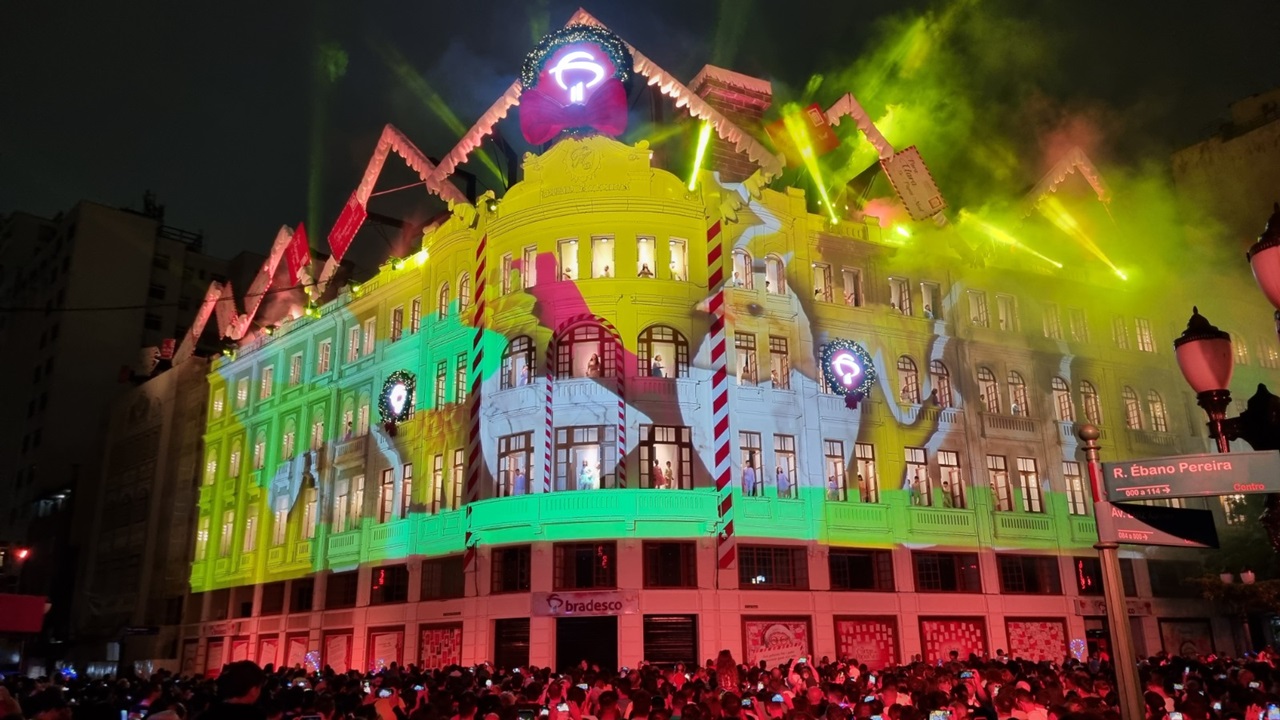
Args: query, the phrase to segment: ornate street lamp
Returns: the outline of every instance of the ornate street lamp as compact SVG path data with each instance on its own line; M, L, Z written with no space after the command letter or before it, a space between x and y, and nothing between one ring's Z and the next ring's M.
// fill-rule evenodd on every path
M1278 334L1280 334L1280 203L1274 203L1273 213L1263 232L1246 253L1246 257L1250 264L1256 281L1262 292L1277 310L1275 316Z
M1219 453L1229 452L1229 439L1223 429L1227 409L1231 400L1229 386L1234 366L1233 352L1230 335L1214 326L1193 307L1193 313L1182 336L1174 340L1177 363L1185 379L1197 394L1197 401L1210 417L1210 436L1216 438Z

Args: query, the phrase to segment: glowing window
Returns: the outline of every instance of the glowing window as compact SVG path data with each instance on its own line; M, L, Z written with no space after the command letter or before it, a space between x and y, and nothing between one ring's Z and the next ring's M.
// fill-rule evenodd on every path
M651 237L637 237L637 276L641 278L655 278L654 268L656 265L655 259L656 255L655 243L655 239Z
M842 269L842 275L844 296L844 304L853 307L861 307L864 303L862 280L862 271L857 268L852 268L846 267Z
M447 316L451 299L450 287L447 281L440 286L438 293L437 306L437 315L439 319L443 319Z
M1054 377L1051 382L1051 387L1057 418L1061 422L1074 422L1074 408L1069 385L1062 377Z
M578 279L578 241L574 239L562 239L557 242L557 258L559 279L571 281Z
M1013 510L1013 501L1009 481L1006 458L998 455L987 455L987 462L988 480L996 510L1008 512Z
M765 289L767 293L781 295L786 294L787 290L786 284L785 264L780 256L771 254L766 257L765 267L766 273Z
M1013 296L1005 295L996 295L997 311L997 320L999 329L1003 331L1015 332L1019 329L1019 325L1016 300Z
M1074 461L1063 461L1063 473L1067 491L1069 514L1082 516L1090 514L1090 500L1089 495L1086 491L1079 463Z
M729 282L729 287L735 287L749 290L754 288L754 276L753 261L751 256L745 249L735 249L732 254L732 276Z
M592 237L591 241L592 257L592 269L591 278L612 278L616 269L614 250L616 244L611 237Z
M419 331L421 322L421 312L422 304L421 297L415 297L411 302L409 330L410 333L416 333Z
M196 535L195 556L196 560L203 560L207 559L209 538L210 534L210 518L206 516L201 516L198 522L198 530Z
M322 375L329 372L331 364L332 348L332 340L326 339L320 342L317 347L316 375Z
M412 463L407 463L402 466L401 491L401 498L399 508L399 517L403 519L407 518L413 505L413 467Z
M1086 380L1082 380L1080 384L1080 390L1084 415L1087 422L1097 425L1101 425L1103 421L1100 398L1099 394L1095 386L1090 382Z
M512 339L509 343L502 357L500 384L500 389L508 389L529 384L534 371L534 346L531 338L523 335Z
M401 339L403 332L404 310L404 306L398 306L392 309L390 316L390 341L395 342Z
M990 413L999 413L1001 408L999 390L994 373L989 368L980 367L977 372L981 400L983 404L983 411Z
M292 355L290 361L288 382L291 387L300 385L302 377L303 353L299 352Z
M952 407L954 399L949 371L945 364L940 360L931 360L930 366L931 397L942 407Z
M530 477L533 467L532 432L525 432L499 437L498 448L499 474L497 492L497 497L507 497L527 494L531 492Z
M827 302L831 302L833 297L832 276L830 265L823 263L812 263L813 272L814 296L815 301Z
M1054 304L1045 303L1042 309L1043 317L1043 333L1046 338L1062 340L1062 332L1060 314L1058 306Z
M1035 459L1020 457L1017 460L1019 489L1022 496L1022 508L1024 512L1035 513L1044 513L1041 483L1039 479L1037 463Z
M942 501L945 507L963 509L967 507L967 500L959 453L954 451L939 450L937 454L941 479Z
M903 449L906 468L905 482L909 488L912 505L925 506L933 506L932 484L927 471L927 458L925 449L918 447L907 447Z
M912 309L910 288L910 284L908 280L903 278L889 278L889 284L891 309L904 315L912 315Z
M1160 433L1168 432L1168 423L1165 405L1161 395L1156 390L1152 389L1148 391L1148 406L1153 430Z
M575 326L563 336L556 346L557 372L557 379L591 377L613 377L615 373L615 362L614 343L612 337L598 324L591 323Z
M1125 423L1127 428L1137 430L1142 429L1142 414L1137 393L1132 387L1125 386L1122 391L1122 399L1124 404L1125 414Z
M225 406L225 390L219 387L213 394L211 417L216 418L220 418L223 414Z
M1030 411L1027 387L1022 375L1016 371L1009 371L1008 376L1008 382L1010 398L1010 414L1017 416L1030 416Z
M693 448L690 428L686 426L668 426L640 425L640 477L641 487L656 489L692 489Z
M458 298L459 312L461 313L470 308L472 302L471 293L471 281L469 273L464 271L460 276L458 282Z
M925 319L933 320L941 317L941 300L940 287L937 283L929 282L921 282L920 286L922 305L922 314Z
M774 457L775 465L774 480L779 498L798 498L798 480L796 460L796 441L794 435L774 434Z
M670 257L668 267L671 280L683 281L688 279L688 263L687 242L682 239L671 239L668 244Z
M867 443L855 443L855 458L857 491L860 501L870 503L878 503L880 499L874 445ZM827 491L830 495L830 487Z
M1143 318L1136 318L1135 323L1137 334L1137 346L1140 351L1147 352L1155 352L1155 348L1150 321Z
M689 376L689 351L688 342L680 332L668 326L658 325L645 329L638 338L637 364L639 373L646 376L668 378L676 377L684 378Z
M738 371L737 378L739 385L747 384L754 386L757 382L757 372L756 339L754 334L737 332L734 337Z
M899 376L900 398L902 402L910 404L920 404L920 390L918 369L914 361L906 355L898 357L897 368Z
M510 293L512 289L512 273L514 263L512 253L505 253L501 259L501 282L500 286L502 295L506 295Z
M520 269L522 274L523 282L523 287L527 289L533 287L537 282L537 269L536 265L537 257L537 250L536 246L526 246L523 251Z
M827 499L833 501L842 501L848 498L847 478L845 470L845 459L843 440L823 439L824 453L824 470L826 493ZM859 485L866 480L860 469L859 474Z
M790 389L790 371L788 341L786 337L769 336L770 362L770 374L771 386L776 389Z
M739 431L740 460L742 469L742 483L744 495L757 496L763 495L764 483L762 461L762 438L760 433L749 431Z
M976 326L983 327L990 327L989 314L986 295L985 292L976 290L969 290L968 295L971 323Z
M375 316L365 320L363 327L363 353L365 357L373 354L375 349L377 320Z
M1117 348L1124 350L1129 350L1129 337L1127 323L1124 317L1120 316L1113 316L1113 339Z

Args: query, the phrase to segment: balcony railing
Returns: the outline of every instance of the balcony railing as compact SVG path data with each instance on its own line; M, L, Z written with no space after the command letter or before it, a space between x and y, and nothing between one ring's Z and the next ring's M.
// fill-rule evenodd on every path
M989 413L982 413L983 423L983 436L996 436L1001 437L1020 436L1024 437L1036 433L1036 422L1032 419L1024 417Z
M973 512L968 510L910 507L908 511L909 526L913 532L940 534L963 535L972 535L976 530L976 520Z
M337 443L337 449L335 459L335 464L342 465L362 464L366 457L368 435L362 435L343 440Z
M995 536L1002 538L1052 540L1056 537L1053 518L1047 515L1038 513L996 512L994 516L995 520Z

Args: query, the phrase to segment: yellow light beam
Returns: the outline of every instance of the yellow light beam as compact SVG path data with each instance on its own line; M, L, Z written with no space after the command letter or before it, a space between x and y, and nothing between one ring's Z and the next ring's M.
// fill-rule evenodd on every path
M1073 216L1057 197L1050 196L1042 199L1036 206L1043 216L1065 234L1066 234L1104 263L1120 278L1127 280L1127 275L1121 271L1088 235Z
M692 192L696 187L698 175L701 167L704 160L706 151L710 140L712 127L709 122L703 122L699 132L698 140L693 167L690 176L688 186L688 190Z
M966 210L962 209L958 215L961 222L972 225L996 242L1024 251L1060 269L1064 268L1063 264L1031 248L1003 230L982 220Z
M814 181L821 199L828 211L832 223L837 223L839 219L825 185L804 118L797 105L791 104L784 108L783 113L784 124L805 165Z

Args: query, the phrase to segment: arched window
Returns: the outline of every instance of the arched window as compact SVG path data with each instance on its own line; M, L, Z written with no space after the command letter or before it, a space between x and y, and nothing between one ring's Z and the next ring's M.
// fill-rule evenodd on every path
M522 335L512 339L509 343L502 357L501 380L501 389L506 389L523 386L529 384L534 373L534 345L531 337Z
M749 290L754 288L754 278L753 261L750 253L743 249L737 249L733 251L733 267L730 287L738 287Z
M1054 377L1051 382L1051 386L1055 408L1058 420L1064 422L1074 422L1074 408L1069 386L1063 378L1059 377Z
M1129 386L1124 386L1122 395L1125 411L1125 422L1127 428L1136 430L1142 428L1142 415L1138 396L1135 390Z
M612 377L615 372L614 344L611 337L602 326L593 323L576 326L566 333L556 345L557 379L589 377Z
M781 257L772 254L767 256L766 261L766 292L773 294L786 294L786 284L785 265Z
M464 271L460 276L458 282L458 301L460 313L465 311L471 306L471 285L469 273Z
M954 400L949 370L941 360L932 360L930 364L930 377L932 393L940 407L952 407Z
M980 367L977 372L980 394L984 411L990 413L998 413L1001 407L999 389L994 373L988 367Z
M910 404L920 404L920 392L918 372L915 362L909 357L904 355L897 360L897 369L899 373L900 397L902 402Z
M1153 430L1160 433L1168 432L1168 424L1165 406L1161 395L1154 389L1148 390L1148 403L1149 413Z
M313 450L319 450L325 442L325 409L324 405L318 405L313 408L311 419L310 448Z
M356 422L356 432L358 436L362 436L367 435L369 431L371 402L370 397L368 393L361 393L359 406L358 406Z
M447 316L450 299L450 287L447 281L441 285L438 296L438 318L443 319Z
M1102 419L1100 398L1096 387L1090 382L1086 380L1082 380L1080 384L1080 390L1082 401L1084 415L1087 422L1097 425L1102 425Z
M349 439L354 436L354 428L355 402L353 397L348 396L343 400L342 413L342 430L344 440Z
M282 459L293 459L296 447L296 422L294 418L290 417L285 422L281 442L281 455Z
M673 328L662 325L657 325L648 328L641 333L638 340L638 373L645 376L671 378L682 378L689 376L689 350L687 341L681 333Z
M255 470L261 470L265 465L266 439L265 431L259 430L255 436L253 451L253 465Z
M239 478L242 467L243 442L237 438L231 445L229 460L229 476L232 478Z
M1011 414L1017 416L1025 416L1029 415L1029 401L1026 384L1021 374L1016 371L1010 371L1008 374L1008 380L1010 399L1011 404L1010 409Z

